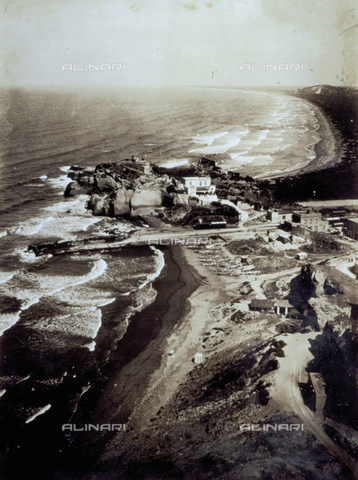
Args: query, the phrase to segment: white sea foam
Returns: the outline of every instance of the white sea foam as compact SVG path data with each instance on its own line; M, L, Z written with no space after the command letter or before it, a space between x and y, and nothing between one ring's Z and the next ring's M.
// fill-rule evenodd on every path
M103 290L99 290L96 288L91 288L89 285L86 284L82 285L78 285L74 287L73 286L64 289L57 293L52 295L51 298L60 302L65 302L76 307L83 307L87 308L96 307L101 307L109 304L115 301L115 299L110 292Z
M151 282L158 277L160 273L165 265L164 253L153 246L150 246L150 248L155 254L157 258L156 261L156 267L155 271L147 276L147 280L138 288L143 288L147 283Z
M41 230L41 237L53 237L55 232L57 239L73 240L77 237L76 232L85 231L92 225L102 220L98 217L89 216L76 216L70 215L56 218L49 222L44 225Z
M45 255L41 255L41 257L37 257L34 252L30 252L26 249L19 248L14 250L14 252L19 258L23 262L27 264L40 264L44 263L47 259L51 258L53 256L51 254Z
M10 328L18 322L20 314L20 312L15 312L17 313L6 313L0 314L0 337L3 333L3 332Z
M9 233L25 236L33 236L40 234L42 239L48 237L53 238L55 234L58 239L74 240L77 236L76 232L82 231L86 231L89 227L102 220L101 217L94 217L91 213L87 211L85 206L88 199L87 195L81 195L75 199L57 203L49 207L41 209L39 213L44 213L44 218L33 218L22 223L12 228Z
M164 168L173 168L179 166L185 165L189 163L188 159L180 159L178 160L172 160L168 162L161 164L160 166Z
M34 218L30 220L28 220L18 226L14 227L9 231L13 234L15 234L25 236L29 236L34 235L39 232L44 225L44 224L53 220L55 219L52 217L48 217L46 218Z
M1 272L0 270L0 284L3 283L7 282L9 280L17 273L16 271L12 272Z
M25 423L27 424L31 422L37 417L40 415L41 415L47 411L51 408L51 404L48 404L40 409L34 414L27 419Z
M4 231L0 232L0 238L6 236L7 235L7 231Z
M15 296L24 303L21 308L23 310L27 309L32 305L38 302L41 297L51 295L60 291L67 287L82 284L94 279L103 274L107 267L107 263L103 259L95 261L91 270L87 275L73 276L56 276L42 275L24 271L14 275L12 279L0 286L0 293L9 296Z
M86 343L89 343L90 339L95 339L101 326L102 313L100 309L95 307L91 308L82 309L78 312L74 314L62 315L38 320L33 326L34 329L38 331L45 331L49 333L58 333L66 336L69 342L71 336L77 341L76 337L80 337L88 339Z
M55 188L61 188L62 190L61 195L63 192L63 191L66 187L71 181L67 175L61 175L61 176L57 178L53 178L47 179L50 184Z
M96 342L93 341L86 345L86 347L87 347L89 351L93 351L95 350Z
M49 212L53 214L67 213L69 210L75 214L83 214L87 213L89 215L87 211L85 205L87 199L88 201L88 196L83 194L75 198L66 200L61 202L57 202L50 206L43 209L44 212Z
M71 166L62 166L64 167L60 167L60 170L64 172L68 172L71 168Z
M214 141L215 140L228 134L227 130L226 132L220 132L211 134L203 135L198 134L196 137L192 137L192 141L195 143L198 143L210 146Z
M193 141L196 143L200 143L204 145L201 147L189 150L188 154L189 153L210 154L221 154L225 153L232 148L240 144L241 140L249 133L248 129L240 131L234 131L229 134L229 132L198 137L194 137ZM199 141L195 140L199 137Z

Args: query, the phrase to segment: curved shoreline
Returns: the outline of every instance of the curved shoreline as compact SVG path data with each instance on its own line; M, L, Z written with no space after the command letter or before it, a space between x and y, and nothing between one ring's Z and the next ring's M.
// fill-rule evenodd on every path
M162 356L163 345L175 327L179 326L190 308L188 299L192 294L202 283L202 277L187 261L180 246L169 246L160 248L164 252L165 266L159 276L153 283L153 287L157 292L157 296L153 303L140 312L135 313L131 318L126 332L118 343L115 359L110 362L117 364L116 371L107 382L100 396L96 399L94 411L86 415L87 405L86 397L79 407L76 417L91 424L126 423L137 402L143 395L148 385L150 376L160 367ZM88 469L88 462L92 462L102 453L102 449L108 442L111 435L106 432L92 432L78 435L76 441L76 446L83 454L83 468Z
M314 114L318 120L320 126L317 132L320 135L321 139L314 147L316 158L311 161L307 166L302 169L303 172L315 170L337 165L342 161L342 152L340 135L335 126L331 123L329 119L321 109L321 108L311 102L307 101L314 110Z

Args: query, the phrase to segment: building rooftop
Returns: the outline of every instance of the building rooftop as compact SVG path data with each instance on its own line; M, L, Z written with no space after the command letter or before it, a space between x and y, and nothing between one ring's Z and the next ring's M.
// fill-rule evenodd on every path
M199 176L191 177L183 176L182 178L186 180L195 180L199 179L203 180L203 179L207 180L211 180L211 177L207 177Z
M348 220L349 222L358 223L358 218L348 218Z
M293 210L291 209L276 209L274 210L270 210L270 212L280 214L288 214L293 213Z
M268 299L253 299L250 304L253 308L273 308L274 306L274 302Z
M300 210L296 210L291 213L293 213L297 215L321 215L321 213L315 210L306 210L304 211Z
M293 308L289 301L285 299L281 299L279 300L275 300L275 304L277 307L286 308Z

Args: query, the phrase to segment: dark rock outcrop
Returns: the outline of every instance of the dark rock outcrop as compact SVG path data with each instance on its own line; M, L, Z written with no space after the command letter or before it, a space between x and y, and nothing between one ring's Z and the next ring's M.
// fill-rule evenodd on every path
M64 195L66 197L71 197L76 196L81 194L85 194L87 193L87 189L80 185L76 182L70 182L67 186L65 190Z
M300 275L300 282L304 290L311 296L316 296L324 292L324 284L326 279L324 274L314 265L311 264L307 264L302 267Z

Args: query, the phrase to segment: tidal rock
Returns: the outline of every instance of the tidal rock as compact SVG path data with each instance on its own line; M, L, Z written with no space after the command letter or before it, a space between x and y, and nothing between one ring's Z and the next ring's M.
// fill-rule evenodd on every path
M112 176L108 175L104 175L99 172L97 172L94 177L94 185L95 191L99 193L116 191L121 185L118 185L114 178Z
M110 210L109 199L107 196L103 196L96 194L92 194L88 203L88 208L92 211L94 215L108 215Z
M82 194L86 194L87 192L88 191L76 182L70 182L66 187L64 194L65 197L73 197Z
M131 198L133 194L133 191L129 191L124 188L116 191L114 197L111 201L111 206L112 212L114 216L129 215L131 212Z

